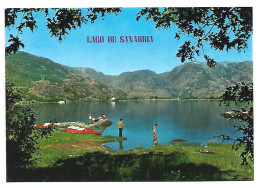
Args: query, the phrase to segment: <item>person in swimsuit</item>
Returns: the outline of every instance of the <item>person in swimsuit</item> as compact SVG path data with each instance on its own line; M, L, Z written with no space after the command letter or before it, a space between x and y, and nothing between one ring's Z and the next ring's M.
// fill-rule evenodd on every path
M155 127L156 129L157 123L155 123L153 127L153 145L155 145L157 140L157 133Z

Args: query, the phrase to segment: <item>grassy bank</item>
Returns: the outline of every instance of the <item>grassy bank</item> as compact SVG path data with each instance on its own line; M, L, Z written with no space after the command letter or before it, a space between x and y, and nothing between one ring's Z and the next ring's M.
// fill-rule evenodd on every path
M46 140L45 139L39 140L39 143L42 160L36 164L34 168L17 170L9 173L8 181L207 181L240 180L253 180L253 169L241 165L240 151L236 152L231 149L231 144L212 143L208 145L207 149L210 153L200 153L199 150L205 150L205 147L193 144L184 144L180 143L171 145L157 146L150 148L146 148L136 147L135 149L126 151L114 151L101 144L106 142L117 141L123 141L125 138L120 138L108 136L86 135L81 135L59 132L57 129L50 138Z
M56 128L49 139L40 139L39 142L40 151L40 155L36 155L35 157L39 157L42 159L34 166L39 167L50 167L55 166L57 161L61 159L65 159L74 157L82 155L88 152L101 151L105 151L110 149L102 144L109 142L116 142L125 140L125 138L122 138L110 136L89 135L79 134L73 134L65 132L60 132L58 128Z

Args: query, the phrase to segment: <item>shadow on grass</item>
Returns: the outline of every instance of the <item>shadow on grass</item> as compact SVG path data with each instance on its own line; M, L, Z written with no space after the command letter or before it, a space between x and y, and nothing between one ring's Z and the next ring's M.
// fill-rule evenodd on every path
M185 154L178 152L171 153L166 155L162 153L152 153L154 152L139 154L118 154L116 155L106 154L102 152L96 152L92 153L88 153L83 156L64 160L60 160L56 163L56 167L46 168L24 169L18 169L14 170L8 169L7 174L7 182L41 182L45 181L50 182L66 182L70 181L74 182L97 181L213 181L228 180L224 178L230 172L224 172L213 166L206 164L197 165L193 163L189 163L185 162L186 158Z

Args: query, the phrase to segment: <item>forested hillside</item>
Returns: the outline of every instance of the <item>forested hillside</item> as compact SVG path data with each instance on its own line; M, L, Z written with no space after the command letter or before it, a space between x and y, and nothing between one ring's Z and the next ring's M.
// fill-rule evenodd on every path
M11 82L22 91L22 95L24 99L51 102L63 100L72 101L84 100L91 99L104 99L106 100L113 97L120 98L125 98L125 94L121 91L109 87L104 84L99 82L92 78L84 77L69 70L69 68L54 62L46 58L40 57L35 56L24 52L19 52L16 54L12 54L6 57L6 80Z

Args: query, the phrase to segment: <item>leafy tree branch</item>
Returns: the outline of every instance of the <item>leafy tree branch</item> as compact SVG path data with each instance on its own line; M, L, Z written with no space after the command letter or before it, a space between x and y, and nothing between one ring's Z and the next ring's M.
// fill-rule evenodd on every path
M51 128L47 128L39 130L33 127L36 119L37 111L32 105L31 103L27 104L21 104L21 97L18 90L15 89L13 84L6 82L6 144L7 166L7 170L27 167L33 164L38 159L33 156L40 151L37 145L39 138L47 138L50 134L52 130Z
M25 47L19 36L23 31L24 29L29 28L33 32L37 27L36 15L43 12L46 20L46 26L49 32L51 37L53 36L57 38L60 43L67 34L68 36L70 29L75 29L82 26L82 24L86 24L89 20L93 24L98 17L104 18L106 14L110 14L114 13L116 16L122 10L118 8L88 8L86 11L86 15L83 14L81 9L65 8L55 8L51 9L43 8L27 8L21 9L9 8L5 10L5 27L9 29L14 26L17 31L17 36L15 37L10 34L8 42L9 42L9 45L5 47L6 51L5 54L7 55L11 53L16 53L20 47ZM20 23L16 26L17 19L21 18L20 19Z
M252 34L253 27L252 16L252 8L248 7L214 7L210 8L206 7L195 7L193 8L165 8L161 9L157 8L143 8L137 15L137 21L139 21L141 17L145 16L145 20L152 19L155 23L155 28L162 28L166 29L174 25L179 29L175 33L175 38L180 40L182 36L190 36L190 40L184 42L184 44L180 46L179 50L176 56L180 58L183 63L187 60L195 60L195 56L199 56L201 51L209 67L213 67L216 65L216 61L205 54L203 47L205 43L209 43L212 49L223 51L224 50L228 51L231 49L235 49L240 52L248 47L247 42Z
M253 106L248 109L247 105L246 107L241 108L241 110L237 110L232 112L231 116L227 118L238 120L242 123L241 124L237 124L233 126L234 128L234 133L238 132L242 135L234 138L228 135L221 135L219 136L223 141L228 140L232 140L233 142L233 149L237 150L242 147L243 149L244 147L242 154L241 152L242 161L242 165L249 165L248 158L250 162L254 162L254 143L253 114ZM246 103L249 105L253 103L253 83L249 83L247 84L243 82L237 84L233 86L228 87L224 94L220 98L222 103L227 106L229 106L231 101L235 102L236 106L237 105L241 103Z

